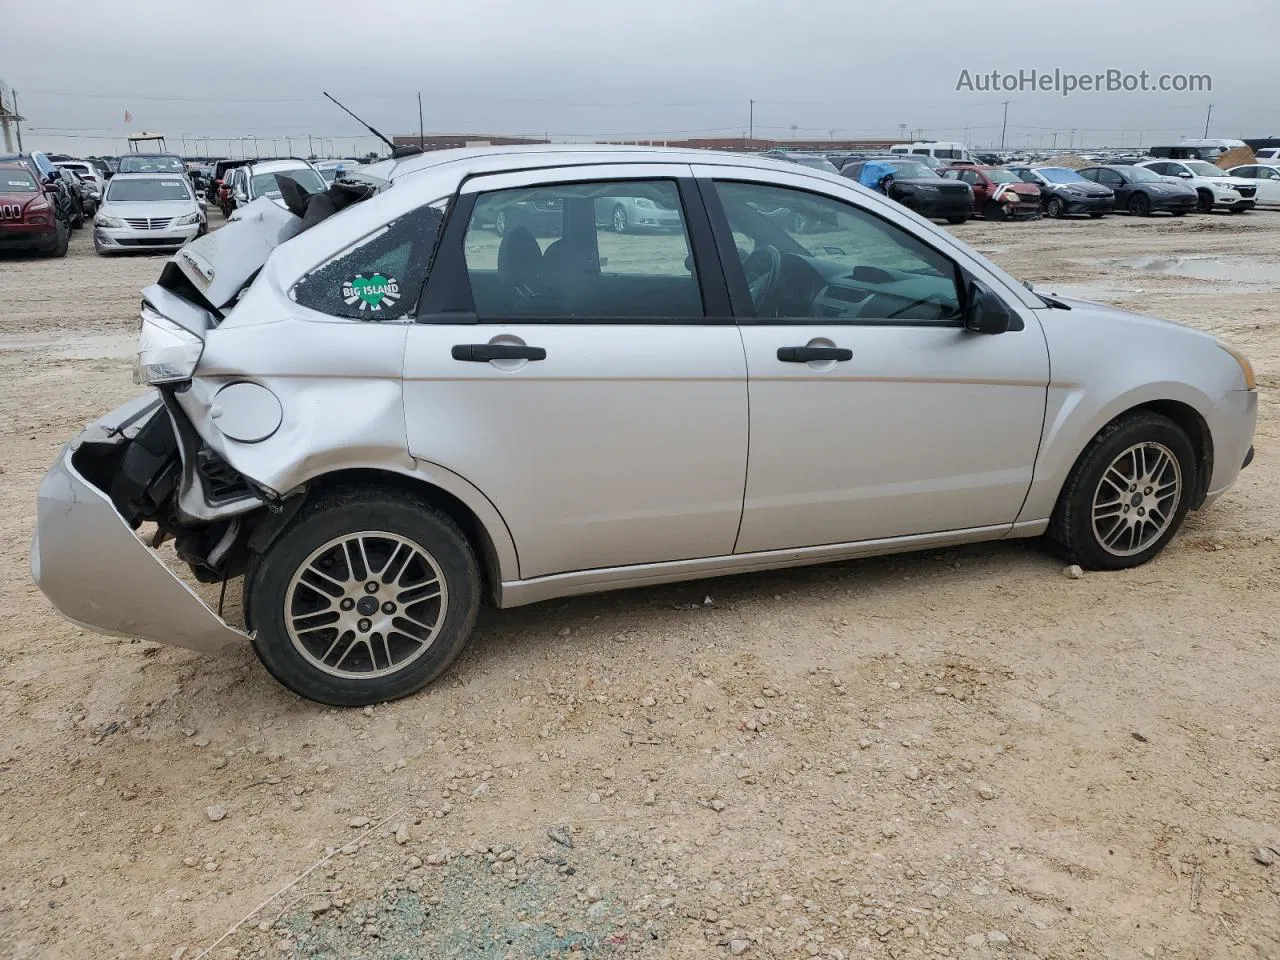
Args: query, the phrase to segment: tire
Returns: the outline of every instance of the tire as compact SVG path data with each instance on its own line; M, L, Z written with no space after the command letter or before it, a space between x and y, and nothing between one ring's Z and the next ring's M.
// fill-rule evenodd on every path
M1006 219L1006 212L1004 206L993 201L988 201L984 207L984 218L990 221L1002 221Z
M507 229L507 218L505 210L499 210L495 216L494 223L494 229L498 236L505 236Z
M969 219L969 215L959 215L955 216L949 216L944 219L950 224L957 225L965 223Z
M1143 193L1136 193L1131 196L1128 205L1128 210L1130 214L1136 217L1146 217L1151 215L1151 203L1149 198Z
M1044 209L1044 216L1048 218L1059 219L1064 218L1066 211L1062 200L1056 197L1052 197L1046 203Z
M74 204L72 215L70 219L70 224L73 229L81 229L84 225L84 212L82 206Z
M1068 561L1093 570L1116 570L1142 565L1160 552L1178 531L1195 496L1196 460L1193 446L1183 429L1165 416L1148 412L1137 412L1112 421L1093 440L1078 459L1060 495L1047 535ZM1123 483L1137 474L1137 480L1144 474L1133 451L1140 450L1147 469L1158 475L1149 485ZM1138 509L1149 510L1157 504L1165 526L1146 518L1156 516L1156 511L1138 516ZM1176 479L1172 492L1159 497L1161 484L1167 484ZM1131 498L1137 495L1141 501L1136 505ZM1095 523L1095 508L1101 514Z
M620 234L626 233L629 226L628 216L625 209L620 205L616 205L613 210L611 216L611 224L614 232Z
M63 220L55 218L56 241L54 245L48 250L44 252L45 256L51 258L60 258L65 257L68 251L70 238L70 229Z
M246 624L257 628L251 643L266 669L287 688L307 699L336 706L362 706L412 695L444 672L464 647L472 632L480 601L481 583L474 552L455 523L431 504L412 495L375 488L348 488L327 493L305 507L262 557L255 558L246 575ZM342 559L352 538L358 538L370 564ZM329 585L329 592L350 588L350 595L321 591L311 584ZM382 578L394 562L400 567L387 581ZM292 620L304 626L292 633L287 622ZM417 595L439 583L436 594ZM327 625L331 614L339 625Z
M1207 190L1199 190L1197 193L1198 197L1197 202L1197 211L1203 213L1212 213L1214 206L1213 194Z

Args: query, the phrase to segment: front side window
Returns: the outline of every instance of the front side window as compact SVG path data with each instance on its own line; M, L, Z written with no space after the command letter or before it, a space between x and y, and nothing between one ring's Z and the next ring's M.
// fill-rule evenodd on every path
M334 317L357 320L382 321L401 320L413 314L426 279L448 202L441 200L401 215L309 272L293 288L292 297L300 305Z
M701 318L704 312L676 182L640 180L547 185L478 194L464 241L464 256L475 312L482 319L521 318L620 321L667 320Z
M903 229L853 205L826 196L770 185L717 181L716 187L733 235L756 317L787 321L847 323L959 324L962 301L954 262Z

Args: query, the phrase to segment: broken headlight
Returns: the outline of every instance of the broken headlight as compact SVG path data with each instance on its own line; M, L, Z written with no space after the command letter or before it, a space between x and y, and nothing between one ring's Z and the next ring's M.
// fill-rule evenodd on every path
M153 385L189 380L192 375L203 351L204 343L201 338L157 312L145 301L142 308L138 356L134 376L135 383Z

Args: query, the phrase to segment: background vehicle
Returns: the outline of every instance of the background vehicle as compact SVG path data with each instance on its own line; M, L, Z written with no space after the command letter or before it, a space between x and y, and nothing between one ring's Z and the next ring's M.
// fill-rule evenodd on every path
M321 175L327 184L332 183L338 174L352 169L359 165L356 161L337 159L327 159L312 161L312 164Z
M1255 182L1256 190L1254 199L1260 204L1280 204L1280 164L1267 164L1260 163L1235 167L1227 171L1230 176Z
M76 171L72 169L63 169L60 175L69 185L77 202L79 214L81 220L92 217L97 208L97 195L91 184L81 179Z
M206 189L206 201L219 206L219 196L225 180L229 176L229 172L233 169L251 162L244 159L221 159L214 162L209 184Z
M185 177L187 173L185 164L179 156L171 154L130 153L119 158L117 173L178 173Z
M36 175L27 165L14 162L2 162L0 166L0 250L39 252L58 257L65 256L69 242L70 228L66 220L58 215L53 195L57 189L51 185L42 187Z
M1067 558L1094 569L1130 568L1159 554L1188 514L1226 491L1250 459L1258 396L1249 362L1204 333L1093 304L1040 297L949 234L848 181L737 155L621 148L608 163L598 146L408 157L378 166L389 186L310 228L270 202L185 249L143 293L138 378L156 389L102 418L61 451L42 488L32 566L41 589L65 615L83 623L208 650L248 642L279 681L311 699L349 705L405 696L439 676L467 642L483 593L503 607L585 592L1045 532ZM153 521L204 583L244 576L247 632L231 627L163 567L133 529ZM687 229L667 234L616 234L594 222L597 197L643 196L679 211ZM514 199L560 203L564 236L546 247L514 227L497 244L479 220ZM824 226L814 237L760 212L781 207Z
M838 173L837 169L833 163L822 154L780 150L766 151L764 156L832 173Z
M944 177L969 184L973 192L974 211L989 220L1028 219L1041 217L1040 190L1035 185L1026 183L1006 168L974 165L970 166L951 166L941 171Z
M1156 212L1167 212L1179 217L1197 208L1197 195L1195 190L1181 183L1172 182L1139 165L1101 165L1076 171L1081 177L1111 189L1114 194L1114 209L1138 216L1146 216Z
M99 203L105 190L106 179L96 165L86 160L71 159L64 161L57 161L55 165L62 169L69 169L74 170L81 180L90 183L93 189L93 197L95 205Z
M238 208L264 196L284 206L276 174L286 174L310 193L322 193L327 187L326 182L309 162L297 159L284 159L249 163L235 168L231 172L230 190L231 210ZM229 216L229 212L224 206L224 213Z
M19 154L0 155L0 162L15 162L25 165L43 186L53 186L53 192L49 194L55 205L59 216L73 229L79 229L84 223L82 204L77 186L69 179L61 178L61 172L51 160L43 152L33 151L29 153Z
M112 179L94 224L94 247L99 254L148 250L172 250L204 232L206 223L203 211L186 178L180 175L119 173Z
M931 168L913 158L891 156L852 162L841 168L841 175L857 181L866 163L878 160L894 168L894 173L888 187L888 196L925 217L943 219L953 224L963 223L972 216L974 199L971 187L966 183L942 177Z
M971 156L964 144L959 142L933 141L919 141L909 144L897 144L892 146L889 151L890 155L905 154L916 156L929 156L943 161L950 165L960 165L956 161L974 162L975 158Z
M1251 181L1231 176L1213 164L1203 160L1150 160L1135 165L1149 170L1173 182L1183 182L1195 190L1198 197L1198 210L1208 213L1217 208L1227 209L1233 212L1244 212L1256 206L1256 184Z
M1042 210L1045 216L1057 218L1072 214L1087 214L1091 217L1098 218L1114 209L1114 191L1080 176L1076 171L1066 167L1043 166L1039 167L1012 167L1008 168L1025 182L1037 185L1041 192Z
M1280 161L1280 147L1265 147L1258 149L1255 153L1255 159L1260 162L1264 162Z

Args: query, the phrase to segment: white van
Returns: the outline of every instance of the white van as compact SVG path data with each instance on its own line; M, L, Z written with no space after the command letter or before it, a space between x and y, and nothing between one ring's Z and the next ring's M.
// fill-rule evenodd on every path
M1234 139L1206 139L1184 138L1178 143L1179 147L1197 148L1200 159L1212 161L1218 156L1233 149L1246 146L1245 141Z
M944 161L972 160L965 145L959 142L931 141L921 141L908 144L901 144L893 145L890 149L890 153L895 154L931 156Z

